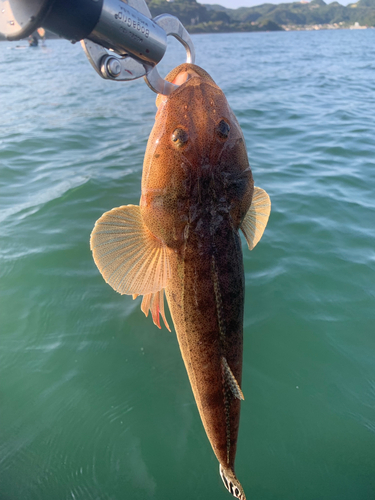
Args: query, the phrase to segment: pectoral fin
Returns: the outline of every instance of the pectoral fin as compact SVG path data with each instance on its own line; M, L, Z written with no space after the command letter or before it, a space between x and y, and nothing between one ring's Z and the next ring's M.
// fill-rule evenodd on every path
M168 256L168 250L164 243L152 235L143 222L139 206L130 205L115 208L106 213L97 221L91 234L90 245L94 260L105 281L121 294L143 295L152 294L159 291L166 286L170 273L170 268Z
M229 387L231 391L234 396L235 397L240 400L244 400L244 397L241 389L227 362L226 358L224 356L220 359L222 359L222 365L224 377L226 383Z
M260 240L262 236L268 221L271 209L271 203L269 195L262 189L255 186L251 205L242 222L240 227L246 239L249 249L252 250Z
M151 312L154 324L160 329L161 328L160 321L159 313L162 318L167 329L171 331L165 316L164 305L164 289L157 292L145 295L144 295L141 306L141 309L147 317L150 310Z

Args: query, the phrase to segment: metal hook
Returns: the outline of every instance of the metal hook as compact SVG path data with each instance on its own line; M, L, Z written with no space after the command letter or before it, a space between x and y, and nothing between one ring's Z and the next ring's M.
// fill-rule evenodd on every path
M137 79L143 76L150 89L159 94L168 95L175 90L177 86L163 79L160 75L156 66L149 63L132 57L132 54L120 56L115 53L109 54L105 48L92 40L84 39L81 44L90 62L99 75L103 78L118 81L128 81ZM180 21L175 17L168 14L163 14L151 20L165 31L166 35L174 36L185 48L187 53L187 63L195 63L195 49L189 34Z
M189 34L182 24L179 19L168 14L162 14L153 19L156 24L163 28L167 35L173 36L185 47L187 54L187 63L191 63L194 64L195 60L195 49ZM167 81L162 78L159 73L156 66L154 66L148 70L144 78L150 89L159 94L168 95L174 91L178 86Z

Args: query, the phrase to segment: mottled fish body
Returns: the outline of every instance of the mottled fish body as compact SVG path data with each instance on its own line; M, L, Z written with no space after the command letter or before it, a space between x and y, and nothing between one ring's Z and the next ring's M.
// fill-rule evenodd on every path
M180 85L169 97L158 96L156 121L148 142L144 163L140 207L130 205L113 209L98 220L91 236L91 245L95 261L107 282L120 293L143 295L142 310L147 314L150 309L155 323L160 327L159 313L165 321L163 296L165 292L186 368L204 428L220 465L220 472L225 486L235 497L244 500L245 494L234 472L234 468L240 412L243 338L244 277L242 253L239 229L243 231L250 249L256 245L263 233L270 211L269 197L264 191L254 186L242 131L223 93L206 72L197 66L184 64L172 71L166 78Z

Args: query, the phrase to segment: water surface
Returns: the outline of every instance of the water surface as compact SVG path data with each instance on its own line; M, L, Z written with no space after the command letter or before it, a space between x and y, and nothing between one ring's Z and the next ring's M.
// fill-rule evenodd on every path
M87 61L79 45L55 39L44 48L19 50L20 43L0 43L0 500L145 500L230 498L221 483L218 467L200 421L173 331L158 330L140 310L140 301L118 295L105 283L93 263L89 247L90 231L101 214L113 207L139 201L143 155L155 115L154 96L142 80L121 84L100 79ZM373 30L327 32L260 33L194 36L198 63L209 72L224 91L242 127L256 184L269 192L272 202L272 215L260 244L250 253L243 245L246 279L244 372L241 423L236 468L249 500L372 500L375 496L375 312L374 308L375 244L375 34ZM183 50L175 43L162 64L164 72L183 61Z

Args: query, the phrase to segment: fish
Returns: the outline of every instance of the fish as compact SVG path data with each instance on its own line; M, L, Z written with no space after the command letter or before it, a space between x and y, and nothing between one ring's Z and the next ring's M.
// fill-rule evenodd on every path
M141 308L146 315L150 312L155 324L160 328L160 316L170 331L165 314L164 295L167 301L183 359L204 429L219 463L219 471L225 487L236 499L245 500L245 494L234 468L240 417L240 406L244 396L241 388L242 370L244 297L245 283L240 229L243 233L250 251L256 246L262 236L270 215L271 203L268 194L254 184L242 130L222 91L207 72L198 66L186 62L170 72L165 79L179 86L169 96L157 95L157 111L154 125L148 140L143 166L140 204L116 207L102 215L95 224L90 240L94 261L106 282L122 295L143 296Z

